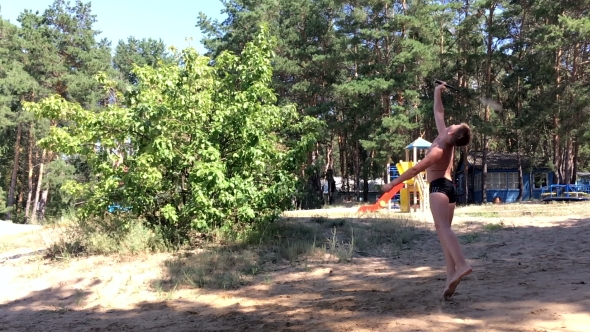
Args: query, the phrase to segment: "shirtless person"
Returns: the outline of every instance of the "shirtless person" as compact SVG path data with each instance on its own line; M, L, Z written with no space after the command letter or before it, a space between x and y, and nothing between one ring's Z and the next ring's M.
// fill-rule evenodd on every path
M446 127L444 120L444 110L441 99L441 91L445 88L444 84L437 85L434 92L434 114L438 135L429 149L425 158L390 183L383 186L381 191L386 192L398 184L416 176L423 171L427 170L427 180L430 184L430 206L439 240L443 250L446 262L447 282L443 295L446 300L451 297L462 278L472 272L471 266L467 264L456 236L451 229L457 195L455 187L451 179L451 172L453 161L454 147L461 147L469 144L471 137L471 131L468 125L464 123Z

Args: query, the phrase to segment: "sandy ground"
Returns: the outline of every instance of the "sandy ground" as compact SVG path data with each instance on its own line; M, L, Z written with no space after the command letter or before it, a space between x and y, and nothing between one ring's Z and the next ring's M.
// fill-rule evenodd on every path
M0 263L0 331L590 331L590 220L576 217L551 217L524 216L502 219L505 227L491 231L481 231L483 223L497 223L500 219L457 217L456 228L465 243L464 250L475 271L460 284L452 301L443 301L441 296L445 282L444 263L438 240L431 224L427 224L411 250L406 250L391 258L355 257L352 263L312 265L305 268L290 266L261 275L255 284L234 290L176 289L167 292L156 283L166 274L163 263L171 254L162 254L130 258L96 257L69 260L60 263L50 262L38 256L6 260Z
M6 221L0 220L0 236L10 235L14 235L22 233L25 233L40 229L43 227L39 225L36 225L15 224L9 221Z

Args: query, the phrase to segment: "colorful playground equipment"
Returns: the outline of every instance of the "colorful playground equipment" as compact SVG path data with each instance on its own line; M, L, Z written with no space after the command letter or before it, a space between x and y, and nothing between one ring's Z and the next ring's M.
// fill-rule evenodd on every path
M391 201L399 197L399 206L400 212L405 213L412 212L412 206L415 213L419 207L421 212L429 210L429 186L426 180L426 173L424 172L396 186L389 191L385 193L379 198L375 204L363 206L359 208L358 212L373 212L383 208L391 209ZM419 138L406 147L406 161L401 161L396 164L396 168L394 169L388 165L388 170L390 174L388 183L405 172L419 162L418 157L418 151L428 149L431 145L431 143L421 138ZM410 159L409 153L411 149L413 152L413 161L408 160Z
M429 209L429 185L426 181L426 173L423 172L418 175L404 182L404 187L400 189L400 212L406 213L411 212L413 205L415 213L419 206L419 208L422 213ZM404 161L406 162L401 161L395 165L398 169L400 174L402 174L415 165L418 162Z

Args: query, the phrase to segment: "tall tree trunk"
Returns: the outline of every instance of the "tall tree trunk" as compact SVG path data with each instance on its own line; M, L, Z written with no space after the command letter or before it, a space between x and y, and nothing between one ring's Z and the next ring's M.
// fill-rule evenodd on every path
M25 223L29 223L30 212L33 194L33 171L34 169L33 160L34 141L33 126L32 121L29 126L28 147L28 193L26 205L25 210Z
M491 86L492 79L491 78L491 71L492 49L493 36L491 32L492 31L493 17L496 5L495 3L492 3L489 9L489 12L487 24L488 31L487 36L487 52L486 75L486 98L490 98ZM482 199L484 203L487 202L487 173L488 167L487 162L489 147L489 141L488 132L484 133L483 142L482 171ZM489 106L485 106L485 121L489 126L490 116L490 111Z
M341 184L342 188L341 189L346 191L347 195L348 195L350 189L348 179L349 181L348 170L348 160L347 158L348 154L346 134L339 135L340 162L341 174Z
M45 215L45 208L47 204L49 189L49 184L47 184L46 189L43 190L39 204L39 211L38 213L41 220L43 220Z
M331 135L327 144L326 145L326 162L324 170L325 174L328 170L333 168L333 157L332 159L333 153L333 139L334 139L333 135Z
M483 143L482 164L482 202L485 203L487 202L487 178L488 166L487 161L489 146L489 142L488 138L486 134L484 134Z
M11 176L11 181L7 203L9 210L7 214L7 219L12 221L12 209L14 202L15 194L15 190L19 166L20 148L20 143L22 131L22 125L23 124L19 123L17 129L17 135L16 139L15 148L14 163Z
M19 175L17 180L16 192L18 193L18 198L15 207L14 211L16 215L15 218L17 218L23 211L25 204L25 194L27 191L26 189L28 173L24 171L21 171ZM25 143L20 143L23 144Z
M42 184L44 170L44 166L46 154L46 149L43 149L39 164L38 180L37 183L34 203L33 210L34 212L31 217L31 223L35 225L38 221L39 203L40 195Z
M326 148L327 149L326 158L327 159L326 166L324 172L327 186L328 204L331 205L334 203L334 192L335 186L333 166L333 147L334 135L332 134L330 138L329 142Z
M573 169L571 183L574 184L576 183L577 179L578 164L579 150L579 146L577 138L574 144L573 163Z
M579 145L580 134L577 134L573 139L573 149L571 157L572 157L572 174L570 178L570 183L575 184L577 180ZM572 74L571 75L573 81L578 81L578 73L580 54L580 50L582 49L582 45L579 42L575 44L573 56ZM578 126L582 121L580 118L581 112L576 112L575 119L573 126ZM574 95L570 93L570 100L573 105L574 99Z
M21 212L24 199L24 190L20 190L19 193L17 202L15 212L15 213L18 217L19 212ZM24 181L23 182L24 184Z
M563 165L564 181L568 184L573 184L572 180L573 180L574 176L573 172L574 172L574 141L571 134L568 134L563 151Z
M518 173L519 193L515 201L522 202L524 190L524 183L522 165L521 155L520 134L519 128L516 128L516 145L517 159ZM519 76L517 79L517 90L516 88L517 93L516 114L516 119L520 119L522 103L521 102L521 79Z
M523 181L523 177L522 160L520 151L518 145L517 146L517 157L518 177L518 186L519 192L516 201L521 202L522 202L524 185Z
M363 201L368 203L369 199L369 179L370 167L367 167L366 162L367 156L368 158L367 152L364 148L360 147L362 149L360 154L362 159L361 161L360 159L360 164L362 168L363 180ZM371 163L372 165L372 160Z
M562 164L560 144L559 128L560 124L559 120L560 98L559 92L555 95L556 103L553 107L553 129L554 131L552 143L553 143L553 160L557 174L557 178L558 184L564 184L564 176L562 168ZM560 63L562 52L561 47L556 53L554 66L556 72L555 83L555 89L559 90L561 81L560 74Z
M368 202L369 200L369 195L368 197L369 191L369 175L367 170L363 170L363 202Z
M463 203L466 205L468 204L469 192L468 180L469 176L468 152L468 148L467 146L462 148L463 157L462 162L463 160L463 173L464 179L463 183L464 201ZM475 184L474 183L473 180L471 183ZM475 188L474 186L474 190L475 192Z
M360 160L359 145L360 145L358 140L355 141L354 152L354 167L355 195L358 202L360 199Z

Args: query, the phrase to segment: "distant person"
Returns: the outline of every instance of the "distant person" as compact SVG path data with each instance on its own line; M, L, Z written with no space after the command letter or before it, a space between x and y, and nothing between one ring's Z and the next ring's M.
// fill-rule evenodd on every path
M457 191L452 181L451 172L453 164L454 148L469 145L471 138L471 128L465 123L457 124L446 127L444 119L444 110L441 99L441 91L445 89L445 82L435 87L434 94L434 116L438 132L438 135L429 149L425 158L390 183L383 186L382 191L387 192L397 185L418 175L425 170L427 171L427 180L430 184L430 206L439 240L443 250L446 263L447 281L443 295L446 300L453 295L461 279L472 272L472 268L466 261L458 240L451 228L457 197Z

